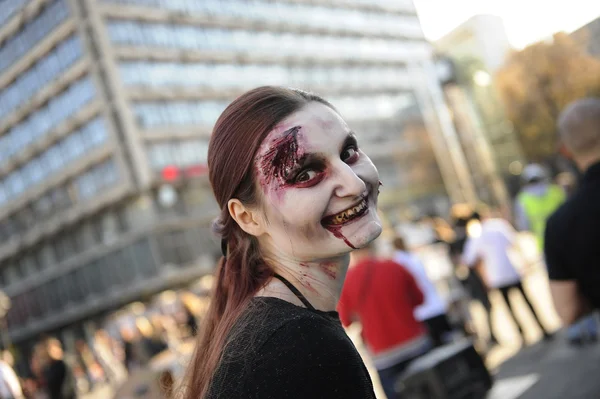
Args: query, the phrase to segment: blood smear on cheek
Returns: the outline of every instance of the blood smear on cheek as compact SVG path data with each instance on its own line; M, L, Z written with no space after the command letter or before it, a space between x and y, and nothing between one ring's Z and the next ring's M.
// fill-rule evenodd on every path
M342 234L341 230L341 226L337 226L333 225L331 226L326 226L325 228L333 234L336 238L341 239L351 248L354 249L358 249Z

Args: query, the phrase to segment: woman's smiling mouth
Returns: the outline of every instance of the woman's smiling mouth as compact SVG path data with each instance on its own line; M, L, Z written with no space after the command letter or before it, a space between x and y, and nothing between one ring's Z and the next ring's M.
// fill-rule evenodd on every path
M367 199L368 198L364 197L361 202L343 211L333 215L328 216L323 218L321 222L323 226L340 226L349 223L358 218L364 215L368 210L368 204Z

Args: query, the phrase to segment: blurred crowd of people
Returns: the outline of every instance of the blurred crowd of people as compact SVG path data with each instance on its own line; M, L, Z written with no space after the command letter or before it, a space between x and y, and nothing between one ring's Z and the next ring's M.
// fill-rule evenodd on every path
M10 351L5 350L0 359L0 399L73 399L106 385L116 388L123 384L135 370L148 368L153 358L166 350L176 351L180 344L195 337L198 326L196 309L184 304L179 311L171 314L155 314L136 316L133 323L121 323L117 334L112 334L102 328L95 331L90 340L80 339L76 340L70 351L64 349L65 345L56 337L44 337L34 346L29 361L28 373L19 376L15 371L14 359Z
M575 179L568 179L568 188L561 185L567 180L563 174L557 182L552 180L546 168L537 164L530 164L523 170L523 188L515 200L514 218L504 209L493 209L483 205L455 205L447 217L426 217L414 222L431 230L430 240L409 247L402 235L403 228L397 228L393 239L394 254L378 255L372 246L354 252L339 306L341 320L346 327L356 320L362 324L362 336L379 376L388 399L399 397L393 387L399 377L414 360L429 353L432 349L452 342L461 337L470 337L485 344L478 347L483 358L493 346L500 344L491 315L493 308L489 295L493 291L499 292L519 333L523 346L528 344L521 321L516 315L514 299L511 295L519 294L539 328L545 341L553 340L555 334L543 321L523 284L524 274L537 265L544 265L544 236L547 220L576 191L572 185ZM420 249L432 245L443 245L453 269L442 285L429 276L439 263L428 269L419 256ZM597 316L591 313L573 323L565 323L568 341L575 345L597 341ZM478 331L473 325L469 307L471 302L479 302L486 311L488 331ZM519 239L518 231L525 232L533 245L526 251ZM463 295L451 295L457 284Z

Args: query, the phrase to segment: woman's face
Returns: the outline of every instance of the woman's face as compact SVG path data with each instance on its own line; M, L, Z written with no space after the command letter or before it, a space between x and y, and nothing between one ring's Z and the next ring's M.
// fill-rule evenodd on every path
M333 109L314 101L287 118L268 134L258 151L255 161L255 171L260 192L265 234L258 236L262 249L266 256L273 255L299 261L312 261L340 255L364 246L379 236L382 229L376 209L379 186L379 173L367 155L360 150L355 137L342 118Z

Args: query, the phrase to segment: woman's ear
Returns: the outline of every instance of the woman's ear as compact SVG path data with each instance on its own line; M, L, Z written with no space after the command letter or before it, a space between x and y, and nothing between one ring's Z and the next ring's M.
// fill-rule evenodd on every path
M232 199L227 202L228 210L231 216L237 223L244 232L257 237L263 234L264 230L261 215L259 215L258 210L247 207L237 199Z

